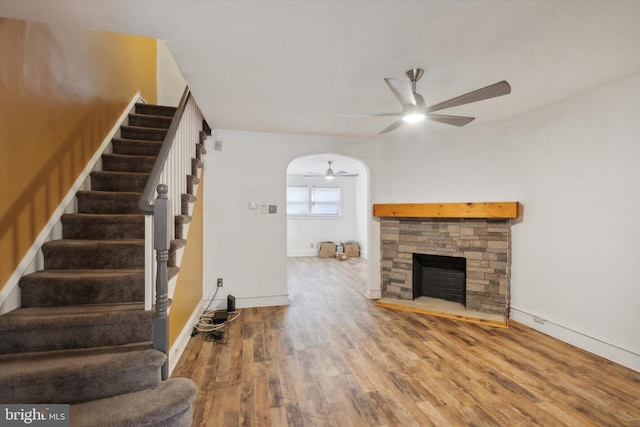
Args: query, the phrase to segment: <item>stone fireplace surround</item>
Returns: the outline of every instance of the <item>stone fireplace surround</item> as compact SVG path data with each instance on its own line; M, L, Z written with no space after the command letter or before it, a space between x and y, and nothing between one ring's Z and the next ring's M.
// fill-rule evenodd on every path
M413 254L424 254L459 257L466 258L466 309L474 311L502 315L507 319L509 310L510 250L510 218L517 217L517 202L507 202L509 210L497 214L490 210L474 208L496 204L478 203L454 204L464 208L460 210L450 210L452 204L412 205L374 205L374 216L380 216L382 296L386 297L409 300L413 299ZM398 208L403 206L420 207L419 210ZM424 210L425 206L435 208Z

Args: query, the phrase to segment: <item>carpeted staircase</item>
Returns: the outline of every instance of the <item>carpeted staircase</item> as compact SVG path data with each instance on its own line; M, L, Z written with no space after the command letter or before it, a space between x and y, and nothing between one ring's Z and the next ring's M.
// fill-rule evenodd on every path
M177 378L161 381L161 367L166 359L164 354L151 348L153 312L144 310L144 216L138 208L138 203L176 108L137 104L135 114L129 114L129 125L121 127L120 137L112 140L112 153L102 155L102 171L91 172L91 191L77 192L77 213L62 215L62 239L47 242L43 245L44 269L21 278L22 307L0 317L0 403L71 403L71 426L190 426L192 418L192 405L198 392L192 380ZM189 221L188 204L195 200L192 193L182 197L183 211L176 218L176 237L170 245L169 276L176 276L175 251L185 244L182 234L183 225ZM190 192L198 181L197 169L202 167L201 155L204 151L201 139L197 147L197 158L192 161L192 175L187 178Z

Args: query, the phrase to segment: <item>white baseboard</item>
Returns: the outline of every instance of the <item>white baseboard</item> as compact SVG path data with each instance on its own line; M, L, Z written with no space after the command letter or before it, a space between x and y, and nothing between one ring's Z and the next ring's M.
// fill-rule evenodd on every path
M308 257L319 256L318 251L313 249L309 250L295 251L288 251L287 253L287 257ZM365 251L360 251L360 253L359 257L361 258L368 259L368 255Z
M286 295L261 296L257 297L240 297L236 296L236 308L249 308L256 307L279 306L289 305L289 297L287 293ZM215 299L212 303L210 299L203 300L203 307L208 307L210 303L209 310L225 309L227 306L227 298L225 295L224 299Z
M117 135L122 125L137 102L141 99L139 93L136 93L115 123L81 173L53 213L20 262L0 291L0 314L3 314L20 306L20 297L18 285L20 278L28 272L31 265L42 246L47 240L59 222L62 215L73 202L77 192L83 185L113 138Z
M193 312L188 321L187 321L179 335L169 351L169 360L168 373L170 377L175 368L188 344L194 327L203 311L203 303L202 300Z
M316 249L310 249L308 250L288 251L287 254L288 257L303 257L314 256L318 256L318 250Z
M511 307L510 312L510 318L536 330L582 349L639 372L640 372L640 355L632 351L625 349L555 323L548 320L539 318L527 312ZM538 323L534 319L542 320L543 323Z
M367 294L365 296L369 299L378 299L382 298L381 290L377 289L378 290L369 290Z

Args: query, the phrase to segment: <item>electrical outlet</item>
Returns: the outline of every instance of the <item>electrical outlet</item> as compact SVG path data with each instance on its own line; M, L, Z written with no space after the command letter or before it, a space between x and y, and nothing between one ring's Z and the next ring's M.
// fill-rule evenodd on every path
M534 322L538 323L539 324L544 324L545 322L546 321L542 318L535 316L534 317Z
M312 241L310 244L310 248L313 248L314 247L314 243Z
M223 285L223 278L218 278L217 281L217 287L222 287Z

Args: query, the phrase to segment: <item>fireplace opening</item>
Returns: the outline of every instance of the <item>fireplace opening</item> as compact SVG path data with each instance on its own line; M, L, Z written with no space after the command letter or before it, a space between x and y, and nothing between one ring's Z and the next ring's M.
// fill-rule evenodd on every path
M419 254L413 253L413 299L423 296L461 303L466 306L466 258L423 254Z

